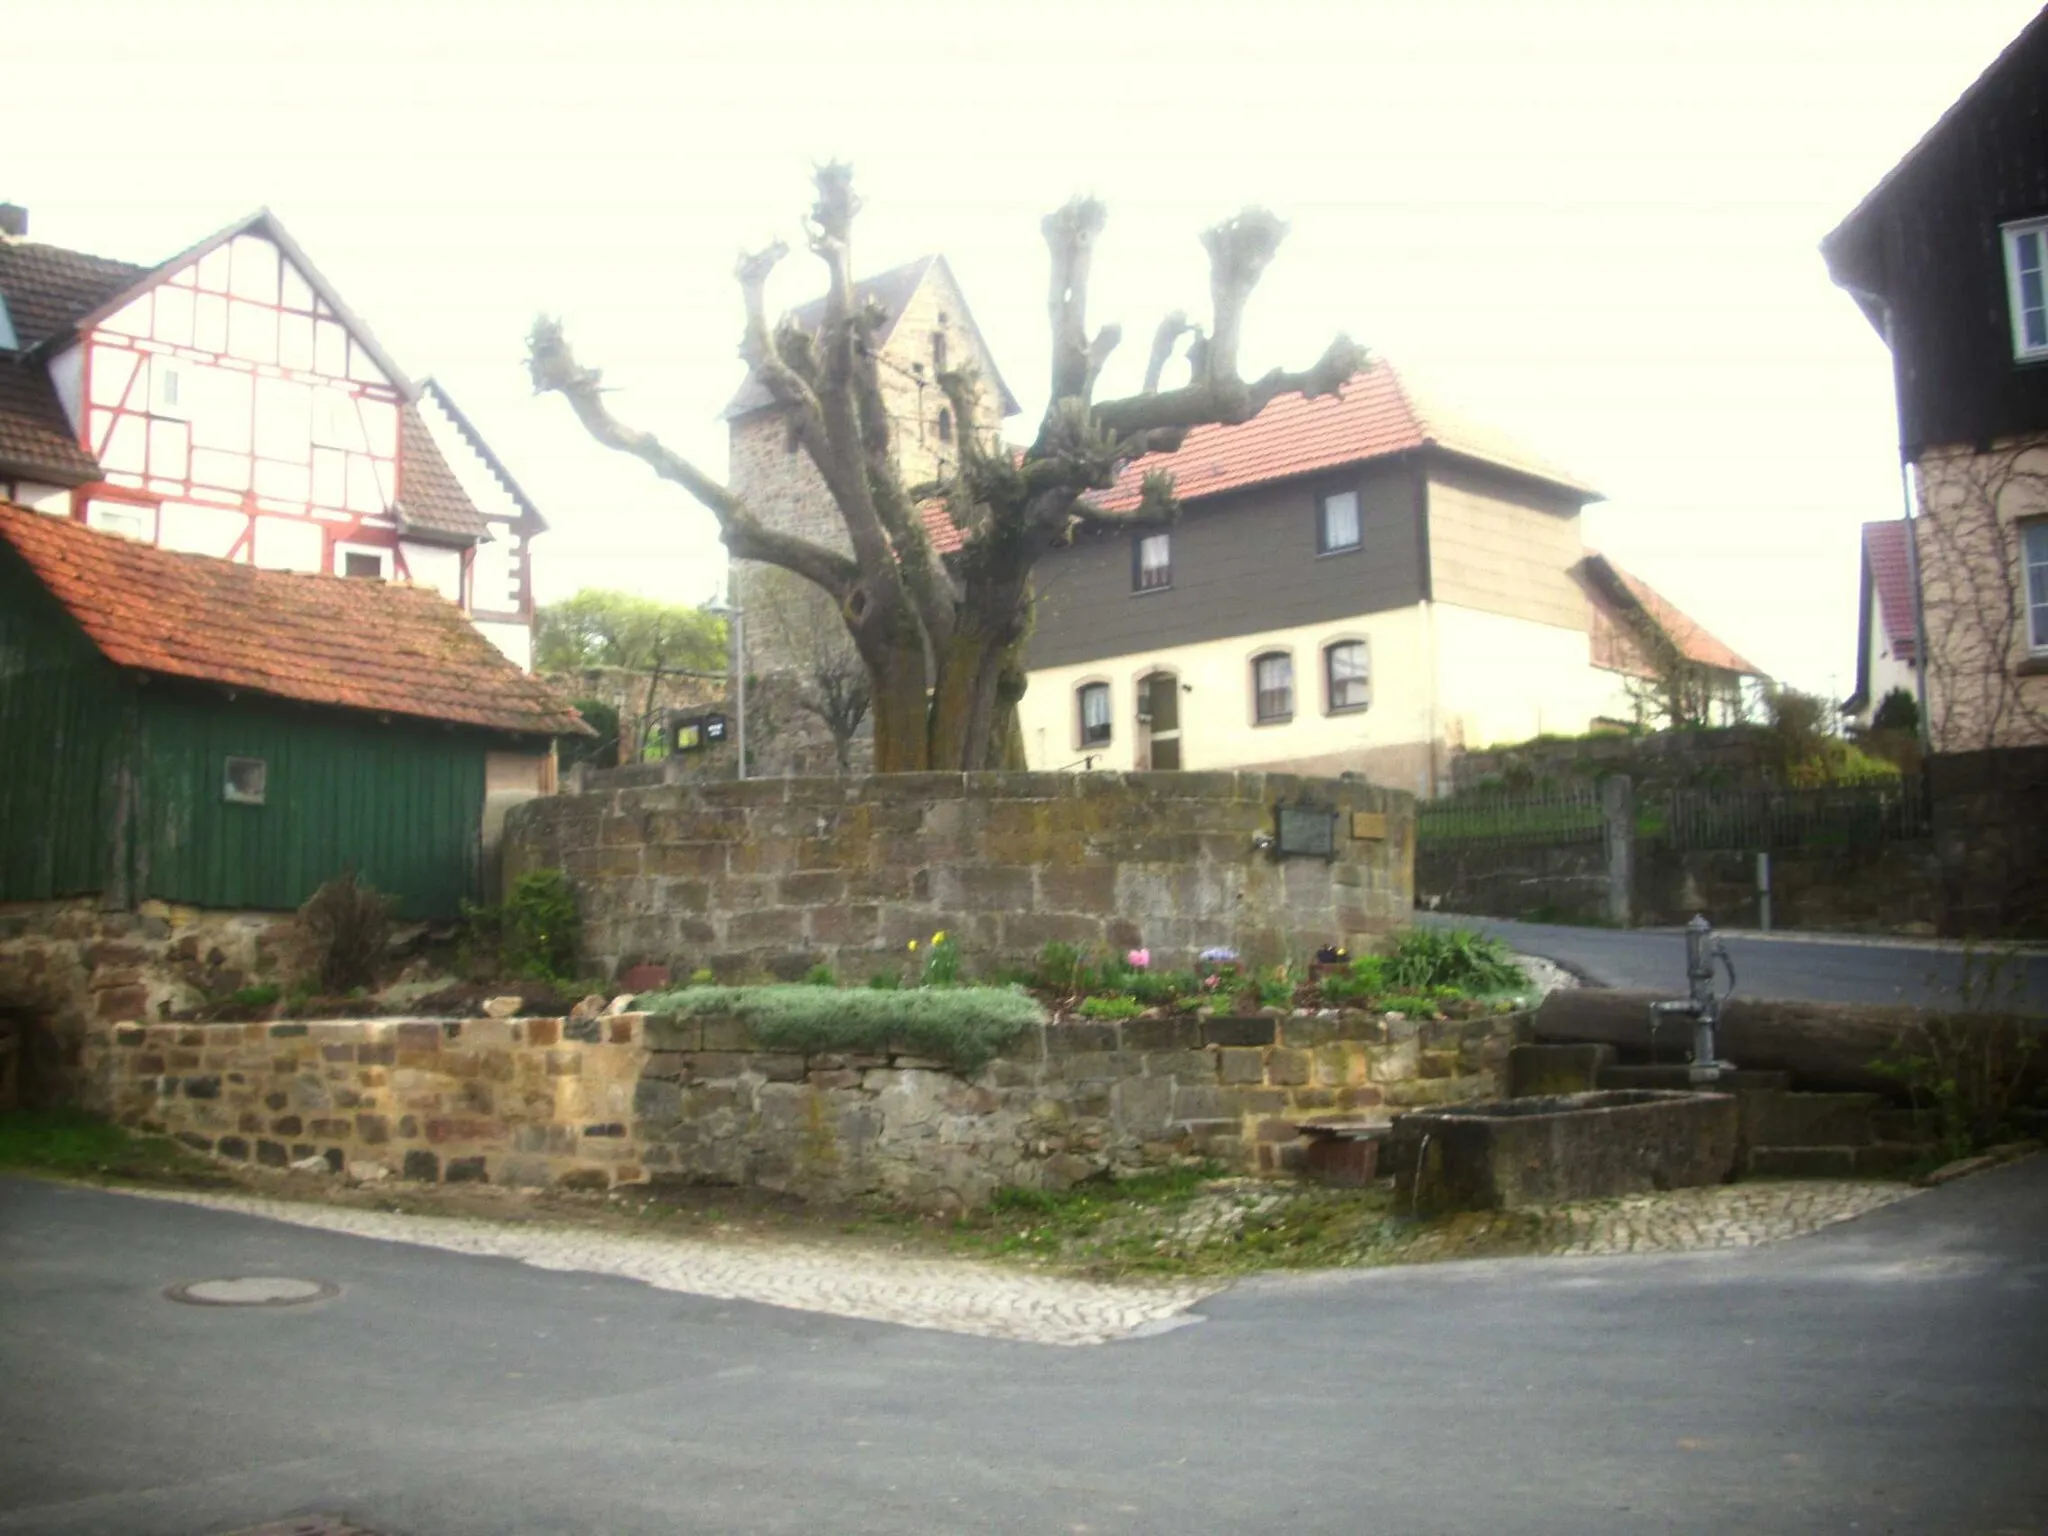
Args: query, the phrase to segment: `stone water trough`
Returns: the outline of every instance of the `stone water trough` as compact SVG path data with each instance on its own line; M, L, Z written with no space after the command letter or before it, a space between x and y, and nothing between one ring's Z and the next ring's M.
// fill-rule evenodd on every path
M1537 1096L1430 1108L1397 1116L1384 1154L1395 1177L1399 1211L1426 1215L1474 1209L1506 1209L1726 1182L1735 1170L1738 1148L1738 1103L1732 1095L1700 1092L1626 1089Z

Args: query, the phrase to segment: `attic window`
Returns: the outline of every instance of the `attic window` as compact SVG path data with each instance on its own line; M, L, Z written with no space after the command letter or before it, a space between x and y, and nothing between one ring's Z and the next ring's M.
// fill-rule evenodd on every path
M261 805L266 804L267 772L267 761L259 758L230 756L226 758L223 785L223 801L232 804Z
M2048 360L2048 218L2004 226L2003 234L2015 355L2016 360Z
M935 372L944 373L947 368L947 339L944 331L935 331L931 336L932 361Z
M334 568L337 574L349 578L376 580L390 580L390 550L372 547L337 545L334 552Z

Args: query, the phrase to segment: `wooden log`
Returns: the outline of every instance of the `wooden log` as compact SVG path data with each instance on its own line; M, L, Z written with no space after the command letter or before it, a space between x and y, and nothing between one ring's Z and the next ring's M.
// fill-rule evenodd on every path
M1739 995L1729 1000L1717 1029L1718 1054L1742 1068L1791 1072L1796 1089L1879 1092L1903 1103L1907 1092L1898 1078L1873 1067L1934 1015L1910 1007L1746 998ZM1649 1005L1670 995L1652 992L1584 988L1553 991L1534 1015L1534 1036L1543 1043L1604 1043L1615 1047L1626 1062L1684 1061L1692 1048L1692 1019L1683 1015L1661 1015L1653 1040ZM2038 1079L2048 1063L2048 1020L1985 1016L1964 1026L2019 1031L2038 1042L2029 1062L2030 1075Z

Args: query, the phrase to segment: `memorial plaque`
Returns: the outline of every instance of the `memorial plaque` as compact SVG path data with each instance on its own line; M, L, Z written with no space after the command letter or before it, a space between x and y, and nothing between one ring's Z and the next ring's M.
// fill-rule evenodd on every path
M1329 807L1303 804L1292 806L1281 804L1275 807L1275 854L1279 857L1317 857L1332 861L1335 857L1337 813Z

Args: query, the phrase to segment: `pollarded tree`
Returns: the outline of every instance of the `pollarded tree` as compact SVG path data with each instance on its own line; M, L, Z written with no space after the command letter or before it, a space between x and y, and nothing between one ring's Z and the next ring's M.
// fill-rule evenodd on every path
M1113 324L1089 334L1086 318L1090 266L1106 213L1100 202L1079 197L1042 221L1051 260L1052 389L1036 438L1021 455L963 431L956 478L940 487L909 487L898 470L878 375L876 339L887 320L875 305L855 305L850 234L859 207L846 166L819 168L806 234L829 279L817 331L768 321L764 285L787 249L781 242L742 259L736 269L746 308L742 355L783 413L794 440L816 468L846 525L850 554L770 527L740 498L644 431L620 422L605 401L600 371L578 364L556 320L537 320L530 338L529 367L537 391L562 393L598 441L638 457L712 511L730 555L792 571L829 593L871 678L877 771L958 770L1020 764L1015 708L1024 686L1021 650L1029 628L1034 564L1081 529L1164 525L1178 512L1170 479L1149 476L1136 509L1106 514L1082 499L1113 484L1120 466L1147 453L1177 447L1193 426L1245 423L1282 393L1333 394L1364 364L1364 352L1341 334L1306 372L1272 371L1250 382L1238 370L1244 308L1287 230L1266 210L1250 209L1203 233L1211 267L1212 319L1206 333L1177 312L1159 324L1140 395L1095 401L1096 379L1122 332ZM934 548L918 510L921 498L942 495L963 543L949 554ZM976 422L977 380L968 372L939 375L959 423ZM1160 379L1185 336L1188 383L1162 390Z

